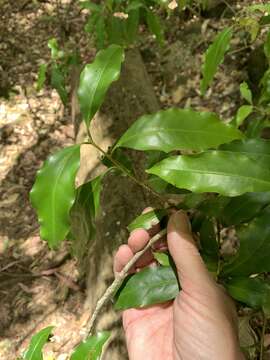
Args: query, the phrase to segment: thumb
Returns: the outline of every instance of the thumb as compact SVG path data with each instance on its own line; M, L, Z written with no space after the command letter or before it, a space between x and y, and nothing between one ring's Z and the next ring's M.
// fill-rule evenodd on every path
M201 257L192 235L191 226L187 216L183 211L178 211L171 216L168 223L167 236L168 247L171 255L175 263L180 283L183 290L187 290L193 288L198 289L203 287L204 291L206 287L213 286L214 281L207 269Z

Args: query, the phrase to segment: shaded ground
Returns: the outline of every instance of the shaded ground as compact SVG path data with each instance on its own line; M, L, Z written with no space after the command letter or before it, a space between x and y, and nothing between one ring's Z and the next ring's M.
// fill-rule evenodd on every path
M32 334L47 325L56 325L53 340L46 348L46 356L52 355L58 359L65 360L80 335L80 329L87 315L84 304L86 294L84 280L80 278L76 261L70 257L65 244L58 252L48 251L47 245L39 239L36 217L29 203L28 196L37 170L45 158L57 149L74 143L73 128L70 117L63 109L56 93L46 88L38 95L34 88L38 64L50 57L46 42L53 36L57 37L60 43L67 41L71 47L78 43L84 50L86 58L91 57L93 52L88 46L87 39L81 36L84 19L76 6L75 1L10 1L0 0L0 97L0 150L1 154L0 165L0 359L14 359L28 343ZM224 119L230 118L240 102L238 84L248 76L245 70L246 59L241 51L232 53L227 59L223 71L218 74L215 84L203 100L199 95L199 87L201 54L218 28L226 24L227 20L189 18L185 21L178 16L170 20L172 25L168 32L168 42L163 49L159 48L151 37L147 36L141 47L141 52L154 85L155 91L162 107L175 106L186 107L191 106L196 109L217 111ZM241 47L240 40L235 38L233 46L235 51ZM127 224L121 224L122 229Z

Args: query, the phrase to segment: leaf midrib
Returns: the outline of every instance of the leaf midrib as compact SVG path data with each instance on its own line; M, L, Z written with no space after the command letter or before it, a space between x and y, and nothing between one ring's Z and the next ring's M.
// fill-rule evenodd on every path
M222 129L218 129L215 131L213 131L214 129L202 130L195 130L177 129L172 128L168 129L169 128L155 127L157 128L152 128L149 130L143 130L143 135L151 135L153 132L156 136L156 132L159 132L159 134L161 130L166 130L167 133L173 132L185 133L189 133L208 134L214 134L220 133L221 130L224 130ZM131 140L132 138L141 137L142 135L142 133L139 134L137 133L132 135L124 137L124 141L122 143L120 138L120 145L122 145L126 142ZM233 137L228 134L222 134L223 138L227 138L231 140L234 139L236 139L236 137Z
M94 91L93 89L92 96L89 98L91 99L90 104L90 109L88 116L90 118L85 120L90 121L91 121L90 116L93 111L92 106L93 108L93 104L96 93L96 91L99 85L101 77L102 77L108 65L108 64L113 56L119 49L115 49L111 55L106 62L102 69L97 78L96 85L94 87ZM92 110L91 112L91 108ZM93 118L93 115L92 116Z
M38 340L36 344L34 346L32 351L31 351L29 360L31 360L32 359L35 352L37 348L43 340L44 338L46 339L48 335L49 334L45 333L43 335L42 333Z
M189 172L198 173L211 176L212 175L222 176L227 177L234 177L248 179L259 182L268 184L270 187L270 178L269 181L259 179L248 176L244 176L240 174L228 174L221 172L206 171L200 170L196 170L192 169L188 170L184 169L166 169L165 171L171 170L172 171L185 172Z

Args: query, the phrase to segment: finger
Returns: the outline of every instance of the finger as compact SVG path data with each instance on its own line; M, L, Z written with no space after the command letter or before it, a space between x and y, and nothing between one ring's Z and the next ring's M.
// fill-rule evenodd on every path
M120 272L123 268L131 259L134 255L134 254L131 249L128 245L121 245L116 253L116 254L114 258L114 264L113 269L114 267L114 273Z
M169 250L172 256L176 266L180 283L183 290L192 288L201 289L205 289L213 286L214 282L205 265L200 255L192 235L190 222L186 214L182 211L178 211L169 218L167 233L168 232L167 238Z
M135 253L143 249L146 245L150 239L150 235L149 234L146 230L142 229L137 229L133 231L132 231L128 240L128 244L131 250Z

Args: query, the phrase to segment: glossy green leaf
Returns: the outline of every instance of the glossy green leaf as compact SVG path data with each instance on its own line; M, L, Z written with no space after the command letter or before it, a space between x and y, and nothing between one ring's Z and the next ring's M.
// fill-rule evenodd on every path
M243 195L232 198L228 203L223 210L222 215L223 222L228 226L237 225L243 222L246 222L251 219L255 216L260 212L262 208L269 204L270 204L270 192L264 192L262 193L247 193Z
M42 89L46 80L47 64L41 64L39 68L38 75L37 83L36 88L38 92Z
M263 280L259 278L247 278L249 277L239 278L237 277L226 281L224 285L231 296L236 300L246 304L252 308L257 309L263 309L264 305L269 302L270 296L270 283Z
M128 18L126 21L126 36L128 44L130 44L134 43L137 37L138 30L139 24L139 10L137 9L135 10L133 10L128 13Z
M257 192L270 191L270 170L262 168L259 164L256 164L253 160L242 154L222 151L209 151L198 155L188 156L173 156L161 161L146 172L157 175L169 183L182 189L187 189L193 192L216 192L226 196L235 196L240 195L246 192Z
M224 276L247 276L247 275L270 271L270 225L269 221L270 215L270 207L265 208L261 214L246 226L242 226L237 232L240 242L240 248L236 256L231 261L231 262L225 265L222 272Z
M267 34L266 40L264 44L264 52L269 62L270 58L270 30Z
M163 266L168 266L166 267L170 266L170 259L168 254L160 252L154 252L153 255L155 259L156 260L157 260L159 264Z
M158 150L168 152L175 150L195 150L199 151L213 147L217 147L219 145L233 140L242 138L243 134L238 130L231 126L225 124L220 121L216 114L207 112L198 112L188 109L173 109L158 112L154 114L140 117L124 134L117 143L115 147L126 147L139 150Z
M149 267L131 276L120 290L116 297L117 299L114 307L118 310L122 310L130 308L142 308L151 305L165 302L173 299L179 294L179 285L175 273L171 267L162 267L159 266L155 267Z
M121 64L124 59L124 52L122 47L115 45L110 45L107 49L99 51L93 63L86 65L80 76L80 82L78 92L78 96L81 110L84 120L88 126L93 117L98 110L104 100L107 91L110 85L120 77Z
M183 189L179 189L173 186L157 176L153 175L150 175L147 180L148 185L154 190L159 193L168 195L169 194L184 194L188 193L188 191Z
M71 356L70 360L100 360L101 358L103 348L105 344L108 340L110 336L110 332L104 331L105 332L100 332L93 336L88 337L85 341L83 341L76 347Z
M128 229L130 232L136 229L141 228L147 230L151 229L154 225L158 224L167 214L166 210L164 209L158 209L160 210L155 210L142 214L132 221L132 223L128 225Z
M68 101L68 95L67 91L65 87L65 77L61 69L58 65L54 64L53 66L52 64L51 75L51 83L52 87L56 90L63 104L66 105Z
M240 84L240 91L242 98L246 100L249 104L252 104L252 93L250 89L249 88L248 84L245 82L244 82Z
M158 16L152 12L153 11L147 10L146 15L146 19L148 27L150 31L155 37L160 45L163 45L164 41L164 31L161 23Z
M230 42L232 35L232 28L225 28L222 32L218 34L214 40L214 42L210 45L205 54L202 68L202 72L203 78L201 82L201 92L203 96L207 89L212 82L219 65L223 62L225 53L229 50Z
M103 16L99 16L95 25L95 33L96 43L97 49L102 49L105 47L106 37L106 30L104 18Z
M223 151L229 152L232 154L238 153L247 156L254 161L262 166L265 166L267 171L270 164L270 141L262 139L247 139L249 140L238 141L234 141L229 144L225 144L221 145L219 149Z
M253 106L251 105L242 105L238 110L236 116L236 124L238 127L242 125L245 119L251 114L253 110Z
M96 178L82 185L76 189L76 200L70 211L70 221L71 227L69 237L71 243L73 254L80 260L82 269L84 270L85 253L86 254L88 249L95 237L96 231L96 223L95 221L99 211L100 205L99 206L102 177L106 174L102 174Z
M43 360L42 350L44 345L45 345L52 331L53 327L54 326L50 326L43 329L33 336L31 340L30 344L23 357L24 360Z
M64 240L70 229L69 214L71 208L75 200L76 193L75 188L75 179L80 163L80 145L75 145L63 149L52 155L47 159L40 170L38 171L35 183L31 191L30 196L33 207L36 209L41 229L40 234L42 239L46 240L51 248L56 248L60 242Z

